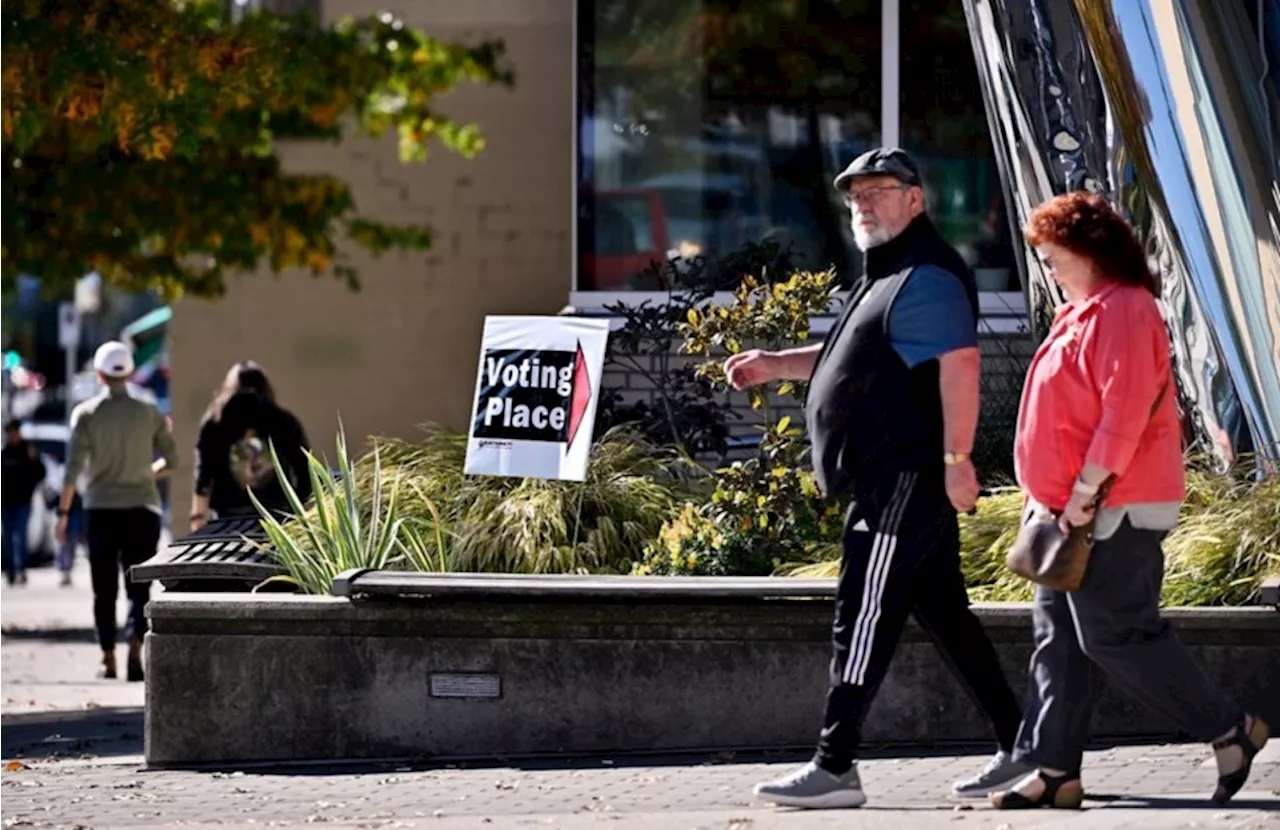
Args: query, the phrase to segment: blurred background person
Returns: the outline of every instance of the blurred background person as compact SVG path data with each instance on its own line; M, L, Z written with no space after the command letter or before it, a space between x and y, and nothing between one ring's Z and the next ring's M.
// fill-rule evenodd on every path
M3 526L3 562L8 585L27 583L27 538L33 499L37 490L46 477L46 469L35 446L22 437L22 422L12 418L5 426L5 445L2 452L3 464L3 477L0 489L0 505L3 511L0 520Z
M312 496L306 456L309 445L302 423L291 412L278 405L273 387L261 366L251 360L233 365L199 425L195 451L194 489L190 519L192 531L198 530L212 518L256 512L249 491L267 508L283 515L292 511L280 481L287 480L304 504ZM272 458L272 445L283 469L277 469Z
M65 546L70 534L70 515L77 493L77 480L87 470L87 482L83 495L94 601L95 626L103 654L101 677L116 678L115 648L117 637L116 607L122 570L129 600L128 625L128 681L143 680L141 650L147 623L143 612L150 593L150 583L133 583L127 576L129 568L155 555L161 532L161 502L157 481L176 466L176 447L166 418L153 403L140 399L127 384L135 368L131 349L121 342L109 341L96 350L93 366L102 391L75 408L71 417L71 438L58 515L57 541Z
M58 544L55 557L55 564L60 574L60 586L65 587L71 586L75 560L78 547L84 540L84 513L82 495L87 485L88 478L83 472L76 483L76 493L68 513L65 540Z

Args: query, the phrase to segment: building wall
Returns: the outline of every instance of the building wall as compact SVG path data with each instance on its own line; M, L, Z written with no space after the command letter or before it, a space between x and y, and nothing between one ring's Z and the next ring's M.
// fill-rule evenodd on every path
M370 434L412 435L416 424L435 420L460 428L467 418L483 318L488 314L551 314L566 304L571 279L572 83L572 3L567 0L401 0L392 8L411 25L442 39L501 37L516 76L515 89L463 87L439 104L455 119L480 122L489 147L470 163L441 150L422 165L401 165L393 139L285 146L280 155L289 169L337 173L350 184L360 209L378 219L426 222L436 230L435 246L427 253L387 255L380 260L356 254L364 289L353 294L336 281L293 271L276 278L265 272L235 280L225 297L213 302L185 299L176 304L172 333L173 413L178 445L191 448L200 415L231 364L247 358L261 362L277 386L282 403L301 417L314 445L331 453L339 417L353 443ZM175 532L186 532L192 455L184 450L174 489ZM327 19L378 10L366 0L328 0L323 7Z

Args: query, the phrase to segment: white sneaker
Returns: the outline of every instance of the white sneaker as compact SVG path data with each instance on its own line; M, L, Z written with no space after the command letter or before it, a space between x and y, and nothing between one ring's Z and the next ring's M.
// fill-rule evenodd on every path
M821 768L811 761L795 772L778 780L756 784L754 791L757 798L784 806L815 809L854 808L862 806L867 800L861 786L856 764L845 774L837 776Z
M1007 785L1014 783L1035 770L1035 766L1014 760L1011 754L1001 750L991 759L980 773L972 778L955 782L952 789L955 796L966 798L985 798L991 793L1002 789Z

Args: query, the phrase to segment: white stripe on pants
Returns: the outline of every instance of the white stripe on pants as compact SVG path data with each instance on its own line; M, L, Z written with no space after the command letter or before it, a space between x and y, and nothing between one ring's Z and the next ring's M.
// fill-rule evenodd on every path
M843 677L844 682L859 685L863 684L875 641L875 630L882 613L882 601L887 578L896 548L899 528L917 478L916 472L902 472L892 496L881 513L864 580L861 604L850 641L849 654Z

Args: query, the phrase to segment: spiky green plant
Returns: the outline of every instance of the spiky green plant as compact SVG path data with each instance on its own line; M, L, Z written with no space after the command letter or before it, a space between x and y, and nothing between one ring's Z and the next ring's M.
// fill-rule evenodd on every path
M612 429L594 443L585 483L463 475L466 435L435 425L425 425L423 437L413 441L389 438L378 441L380 465L367 457L356 465L353 478L359 503L367 506L377 487L394 487L399 494L396 511L407 521L420 521L431 527L446 526L450 531L448 565L454 571L536 573L627 573L680 501L703 494L706 471L675 449L656 447L625 427Z
M269 545L259 546L277 560L287 573L267 580L292 583L305 593L324 594L330 591L334 577L353 568L447 570L446 531L435 508L423 494L417 500L430 518L401 516L401 488L395 483L388 489L381 473L381 462L376 444L370 456L371 474L369 491L362 493L357 484L344 433L340 425L336 441L338 471L336 476L312 452L306 452L307 470L314 496L310 508L304 505L286 476L279 479L293 516L282 521L264 506L250 489L249 496L260 515ZM277 470L283 469L273 443L269 448Z

